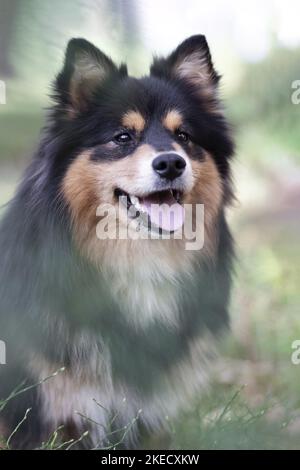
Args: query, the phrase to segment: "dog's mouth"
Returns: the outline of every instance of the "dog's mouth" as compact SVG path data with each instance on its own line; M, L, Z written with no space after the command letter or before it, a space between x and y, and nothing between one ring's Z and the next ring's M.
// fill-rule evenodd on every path
M134 218L139 218L146 227L151 230L157 230L157 229L168 232L173 232L181 228L184 224L185 214L183 203L183 192L172 188L160 191L152 192L146 195L140 196L130 194L119 188L115 189L115 195L127 209L129 217Z

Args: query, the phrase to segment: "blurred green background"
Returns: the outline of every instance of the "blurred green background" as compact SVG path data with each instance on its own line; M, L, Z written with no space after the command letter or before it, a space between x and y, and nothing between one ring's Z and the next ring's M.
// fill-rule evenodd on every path
M300 79L300 29L297 23L300 13L300 3L292 0L240 1L163 0L68 0L62 1L18 0L0 0L0 79L6 84L6 104L0 104L0 205L9 200L37 142L49 100L51 81L61 66L65 47L69 38L81 36L93 42L117 60L128 61L131 74L145 74L153 53L168 53L183 39L195 33L206 33L217 68L223 75L222 95L237 138L237 153L233 171L238 201L229 215L236 239L238 255L235 286L232 298L232 335L222 342L219 361L213 371L213 381L208 393L175 423L170 423L173 434L172 448L216 449L229 448L300 448L300 366L293 365L291 359L293 341L300 338L299 300L300 266L299 234L300 182L300 105L292 104L293 82Z

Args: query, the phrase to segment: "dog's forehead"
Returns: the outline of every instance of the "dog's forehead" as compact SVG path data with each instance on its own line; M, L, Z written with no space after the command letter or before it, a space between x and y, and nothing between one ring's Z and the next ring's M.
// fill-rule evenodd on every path
M183 119L184 110L186 107L185 97L175 88L171 82L151 77L146 77L139 79L133 79L131 77L123 81L115 92L117 93L113 102L117 105L115 109L122 124L126 127L133 127L141 131L149 120L158 120L163 122L171 129L180 127Z
M149 78L129 80L122 85L118 92L119 97L117 113L119 122L123 127L135 130L139 133L149 129L154 124L162 126L172 132L180 128L184 121L184 101L181 95L173 88L172 84L160 80Z

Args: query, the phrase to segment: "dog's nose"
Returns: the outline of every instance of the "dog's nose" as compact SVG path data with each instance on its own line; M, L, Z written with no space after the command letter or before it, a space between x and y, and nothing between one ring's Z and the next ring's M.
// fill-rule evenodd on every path
M154 171L162 177L171 180L173 180L182 175L186 167L186 163L184 159L180 156L176 154L170 154L163 154L157 157L153 160L152 164Z

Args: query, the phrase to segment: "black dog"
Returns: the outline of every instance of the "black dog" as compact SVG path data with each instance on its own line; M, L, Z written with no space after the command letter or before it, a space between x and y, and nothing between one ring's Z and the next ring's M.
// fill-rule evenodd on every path
M43 382L10 399L0 414L3 432L7 437L24 417L27 409L32 409L11 442L15 448L37 448L62 424L62 440L77 439L88 429L89 433L80 443L86 448L114 445L122 435L122 446L141 446L140 436L145 432L156 432L166 426L166 415L172 416L203 387L216 339L227 325L233 251L232 241L225 218L225 210L232 200L230 161L233 151L233 141L218 98L219 77L214 69L205 36L187 38L169 57L155 59L149 76L137 79L128 76L126 65L117 67L105 54L83 39L72 39L68 45L64 68L55 81L54 105L39 148L1 223L0 236L1 257L0 278L0 337L7 345L7 365L0 368L0 398L6 399L24 381L27 386ZM194 220L198 204L204 205L204 247L187 249L188 237L184 229L191 218L196 238L200 228ZM120 237L120 229L128 229L127 237Z

